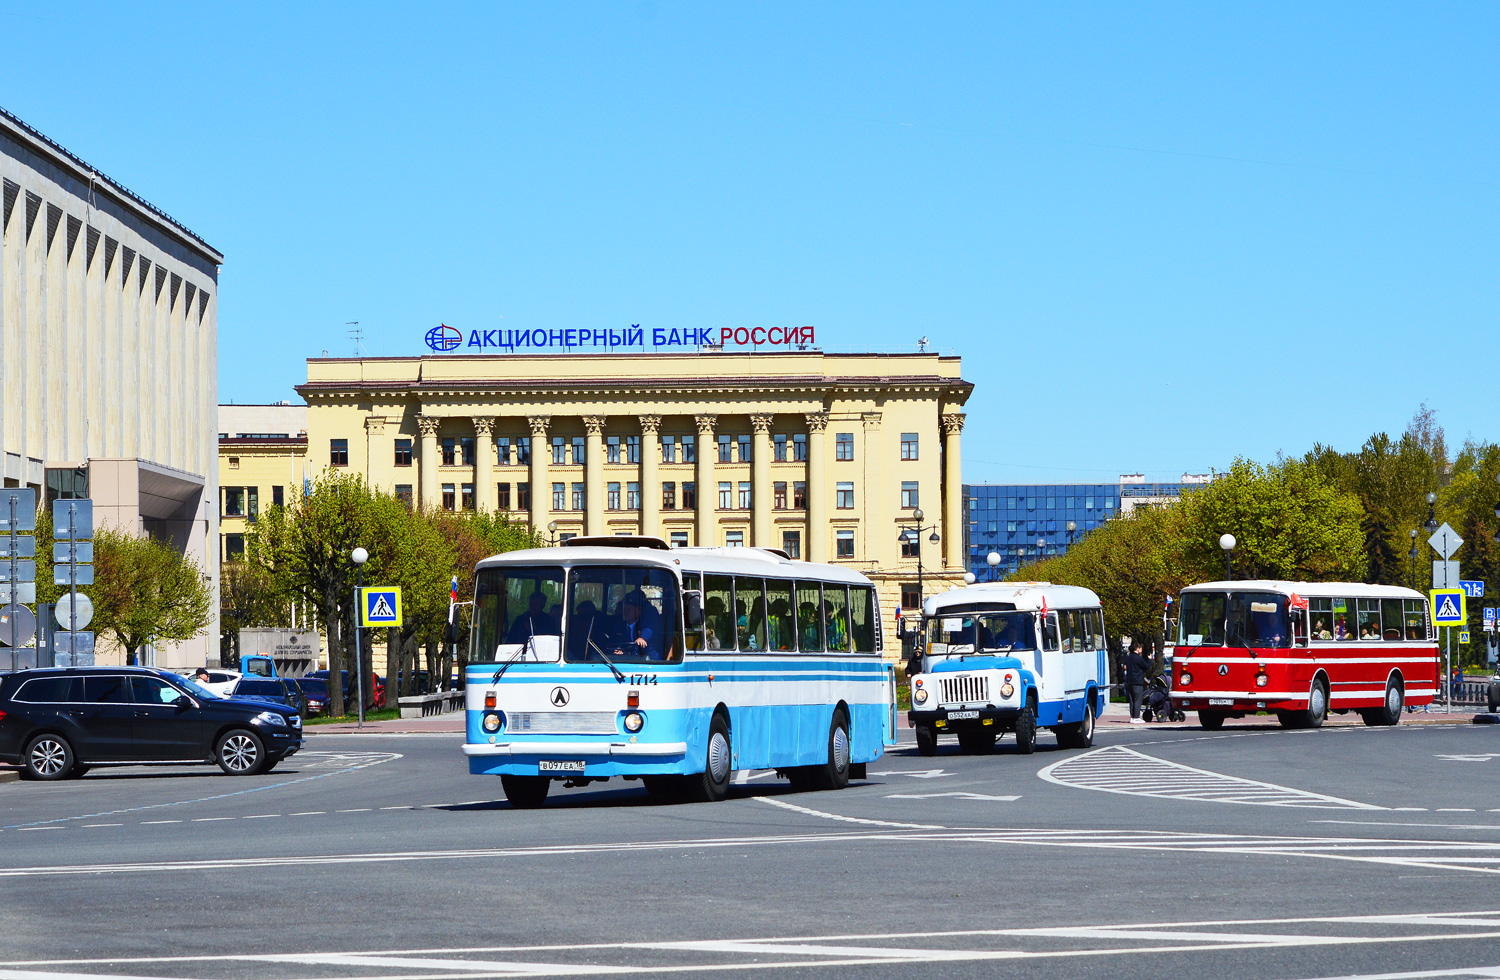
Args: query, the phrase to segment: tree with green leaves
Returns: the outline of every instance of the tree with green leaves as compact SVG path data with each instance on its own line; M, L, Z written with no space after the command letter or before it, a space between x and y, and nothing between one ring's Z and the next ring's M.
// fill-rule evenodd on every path
M211 622L212 596L208 581L199 565L163 542L108 527L97 532L94 541L95 584L89 591L95 606L94 631L115 640L126 652L128 664L135 665L142 646L163 642L181 642L199 635Z
M244 628L285 626L290 620L290 606L269 569L253 562L228 562L220 566L220 657L222 666L237 666L240 658L240 630Z

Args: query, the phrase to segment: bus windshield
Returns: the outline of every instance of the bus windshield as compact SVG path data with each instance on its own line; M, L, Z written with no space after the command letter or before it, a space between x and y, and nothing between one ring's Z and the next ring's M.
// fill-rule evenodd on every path
M1178 644L1189 647L1202 646L1256 648L1285 648L1291 645L1286 596L1277 594L1257 592L1209 593L1189 592L1181 596Z
M1034 617L1030 612L1007 611L991 613L968 613L948 616L940 615L928 621L926 634L927 652L934 656L965 653L1002 652L1032 650L1036 648Z
M558 566L548 567L502 566L480 569L477 575L472 634L471 663L502 662L520 655L524 646L526 660L557 660L561 642L560 629L563 594L564 569Z

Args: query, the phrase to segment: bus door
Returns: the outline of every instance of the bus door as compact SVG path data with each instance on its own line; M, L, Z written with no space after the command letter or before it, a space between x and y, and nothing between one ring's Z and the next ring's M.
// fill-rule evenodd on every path
M1040 619L1040 645L1036 654L1037 668L1036 672L1040 701L1055 701L1064 699L1067 680L1059 632L1058 613L1050 612Z
M884 716L882 739L884 746L889 747L895 746L897 738L897 727L896 668L895 664L885 663L884 669L883 696L887 705Z

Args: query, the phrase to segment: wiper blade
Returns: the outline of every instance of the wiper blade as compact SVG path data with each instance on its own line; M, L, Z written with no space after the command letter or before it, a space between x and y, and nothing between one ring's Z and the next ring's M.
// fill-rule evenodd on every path
M618 683L626 683L626 676L621 672L598 644L592 640L591 635L586 638L586 643L596 651L601 659L611 670L614 674Z
M509 667L513 665L529 648L533 648L534 634L528 636L527 641L519 647L517 651L496 671L492 678L491 684L498 682Z

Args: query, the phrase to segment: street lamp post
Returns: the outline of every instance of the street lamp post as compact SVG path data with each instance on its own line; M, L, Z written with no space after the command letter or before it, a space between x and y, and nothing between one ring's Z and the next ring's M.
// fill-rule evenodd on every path
M1066 527L1068 534L1068 545L1070 549L1071 547L1077 527L1076 521L1071 520L1067 522Z
M549 534L549 546L556 546L556 541L557 521L553 520L548 523L547 527Z
M1225 552L1226 560L1226 581L1232 581L1232 574L1231 553L1237 543L1235 536L1229 533L1226 533L1220 536L1219 543L1221 549Z
M1415 589L1416 585L1416 574L1419 551L1417 543L1418 531L1414 528L1409 531L1409 535L1411 540L1411 547L1409 553L1409 580L1411 588ZM1500 511L1499 507L1496 511Z
M940 538L936 531L936 525L923 526L924 512L919 508L912 511L912 518L915 522L915 526L899 525L898 541L911 544L916 553L917 563L917 590L919 611L923 606L924 599L923 584L923 569L920 536L922 532L932 530L929 541L934 544L939 543Z
M1439 525L1435 517L1435 503L1438 496L1433 492L1429 492L1426 496L1426 501L1429 508L1429 513L1425 526L1429 531L1434 532L1438 529Z
M991 572L991 582L997 581L998 567L1002 557L997 552L992 550L986 557L986 561L990 568Z
M357 581L354 628L358 716L358 727L362 727L364 719L364 696L360 623L363 599L362 588L362 573L363 565L368 559L368 551L362 547L356 547L351 553L351 558L356 566ZM334 678L330 676L330 682L342 683L342 678Z

